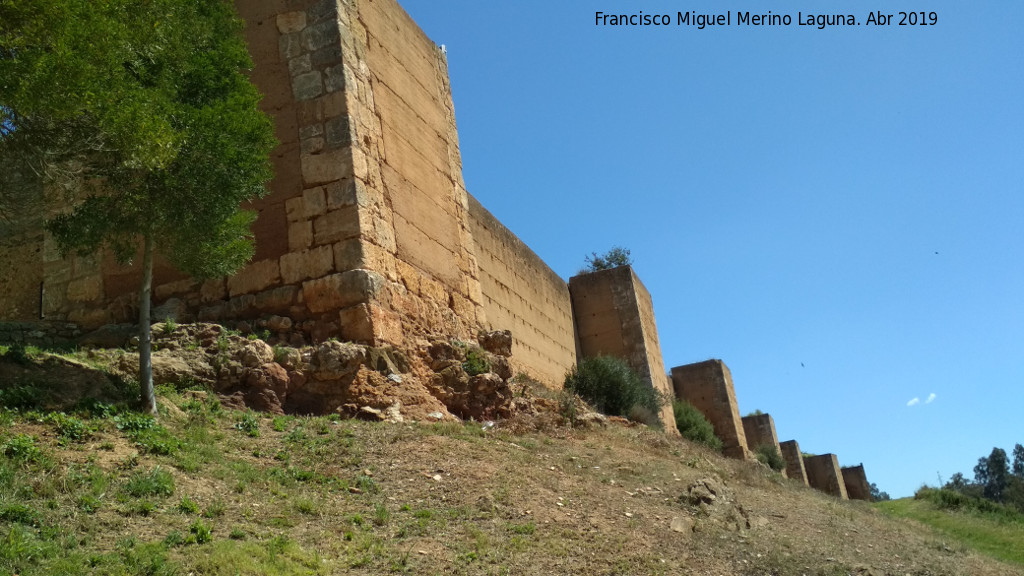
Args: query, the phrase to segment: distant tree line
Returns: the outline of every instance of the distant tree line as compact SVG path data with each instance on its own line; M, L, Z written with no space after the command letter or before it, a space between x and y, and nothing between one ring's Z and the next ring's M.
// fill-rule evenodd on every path
M981 457L973 470L975 478L971 482L961 473L955 473L943 488L958 492L964 495L1014 507L1024 513L1024 446L1017 443L1012 452L1012 463L1006 451L997 447L986 457Z

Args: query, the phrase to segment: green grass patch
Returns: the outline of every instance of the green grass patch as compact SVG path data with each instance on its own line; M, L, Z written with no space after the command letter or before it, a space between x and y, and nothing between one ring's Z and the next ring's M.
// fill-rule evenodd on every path
M873 505L887 515L912 519L923 523L981 553L1005 562L1024 566L1024 517L1018 514L1016 518L1000 512L985 512L969 508L943 509L927 494L920 498L907 498L876 503Z

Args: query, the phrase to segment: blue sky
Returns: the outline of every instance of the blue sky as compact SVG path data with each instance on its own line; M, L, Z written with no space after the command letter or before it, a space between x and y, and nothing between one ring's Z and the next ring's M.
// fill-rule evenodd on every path
M897 498L960 471L969 477L979 456L1024 442L1024 32L1024 2L959 2L931 0L911 6L938 14L935 26L797 27L798 12L852 13L860 22L885 2L715 2L398 0L434 41L447 47L467 189L566 279L583 266L585 255L619 245L631 249L636 270L652 295L666 367L719 357L731 368L742 414L758 409L773 414L780 440L797 439L805 452L835 452L844 466L864 463L869 479ZM721 13L755 10L793 16L789 27L596 27L595 11L675 15L678 10Z

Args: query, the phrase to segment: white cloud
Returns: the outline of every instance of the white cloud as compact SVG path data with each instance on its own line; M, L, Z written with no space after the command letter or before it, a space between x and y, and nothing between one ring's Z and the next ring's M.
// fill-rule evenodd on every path
M937 397L936 393L931 393L925 402L927 404L929 404L933 402Z
M920 398L916 397L907 402L907 406L910 407L914 406L920 403Z

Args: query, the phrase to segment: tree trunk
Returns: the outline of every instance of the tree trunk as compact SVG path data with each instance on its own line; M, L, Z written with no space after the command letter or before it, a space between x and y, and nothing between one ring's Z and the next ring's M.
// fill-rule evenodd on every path
M152 346L150 314L151 306L152 271L153 248L151 235L147 233L144 237L143 274L139 305L139 379L144 410L148 410L153 416L158 415L153 382L151 354Z

